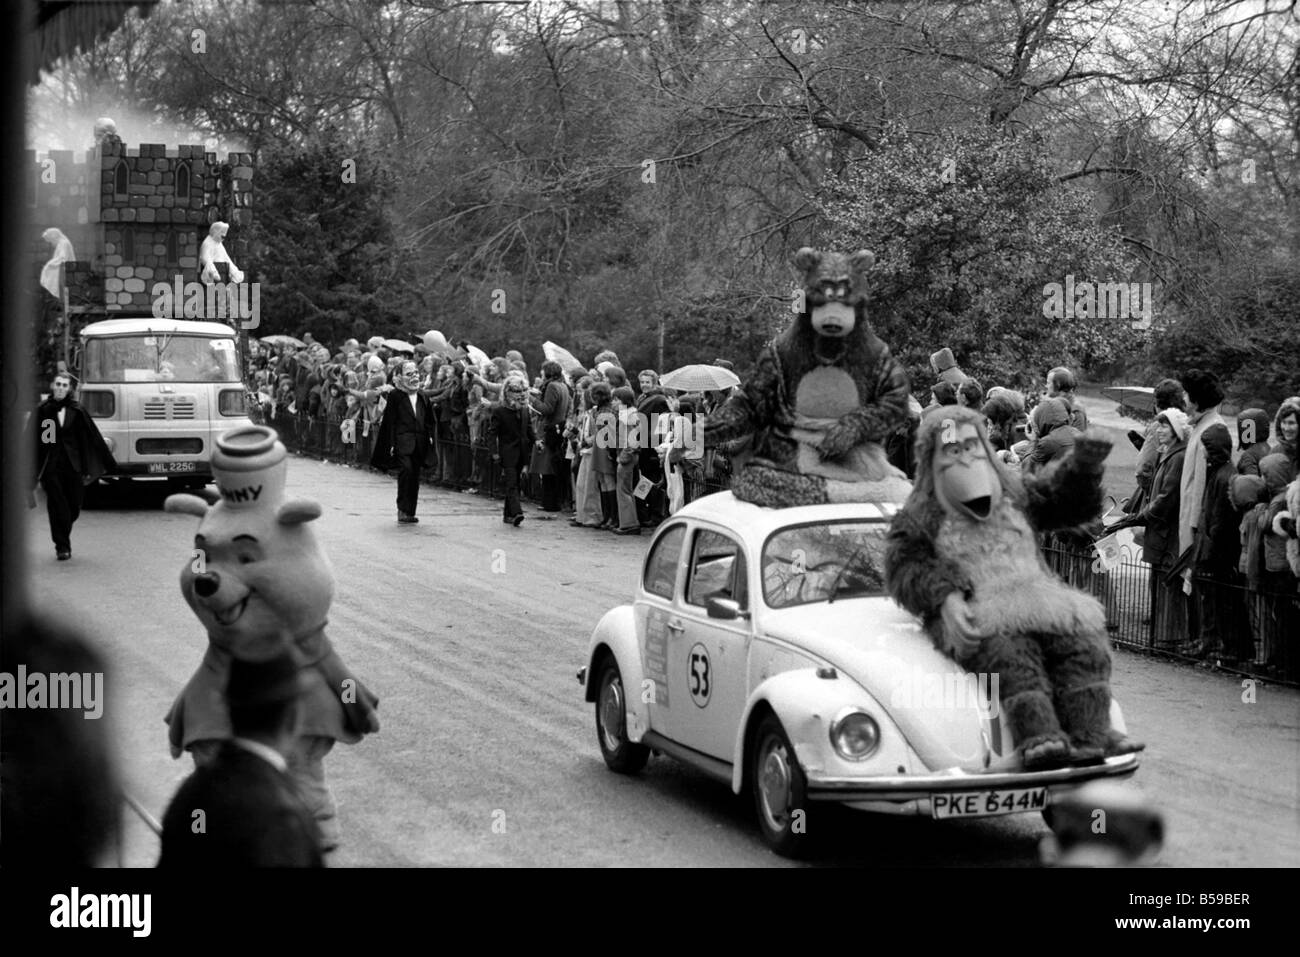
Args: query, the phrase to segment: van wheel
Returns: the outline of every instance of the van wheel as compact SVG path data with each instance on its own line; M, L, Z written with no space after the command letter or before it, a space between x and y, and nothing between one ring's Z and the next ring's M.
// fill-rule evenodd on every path
M770 713L762 718L754 734L748 764L749 779L760 830L765 841L771 849L782 856L793 858L808 857L815 848L809 834L809 802L806 795L806 779L783 727L775 715Z

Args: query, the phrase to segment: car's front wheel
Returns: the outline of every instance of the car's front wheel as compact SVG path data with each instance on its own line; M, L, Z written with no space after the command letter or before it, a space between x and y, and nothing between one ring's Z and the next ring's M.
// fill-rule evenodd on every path
M603 758L610 769L618 773L631 774L639 772L646 764L650 755L650 748L628 740L626 718L627 709L625 688L615 659L610 655L603 660L598 673L595 712L598 739Z
M754 733L749 761L750 788L753 794L759 826L766 843L779 855L795 858L806 856L812 852L813 845L809 835L809 803L806 797L806 779L783 727L775 715L768 712L760 721Z

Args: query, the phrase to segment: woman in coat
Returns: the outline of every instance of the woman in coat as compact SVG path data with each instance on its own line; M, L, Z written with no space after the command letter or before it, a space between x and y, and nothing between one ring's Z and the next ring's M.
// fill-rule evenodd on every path
M597 488L603 518L599 528L618 528L617 499L617 441L618 431L616 414L612 403L613 391L607 382L596 382L591 389L591 400L594 434L593 438L592 467L597 479Z
M596 454L601 451L595 447L595 414L592 407L591 392L594 384L590 383L579 392L579 409L576 422L577 438L577 454L579 465L575 483L576 497L575 515L570 524L586 527L600 527L605 515L601 507L595 459Z
M1155 435L1160 451L1145 507L1110 527L1110 532L1125 527L1145 526L1144 557L1151 565L1150 588L1152 598L1151 631L1152 647L1175 651L1187 637L1187 609L1181 579L1175 578L1172 584L1166 580L1180 555L1178 529L1181 498L1180 484L1189 428L1186 412L1169 407L1157 416Z

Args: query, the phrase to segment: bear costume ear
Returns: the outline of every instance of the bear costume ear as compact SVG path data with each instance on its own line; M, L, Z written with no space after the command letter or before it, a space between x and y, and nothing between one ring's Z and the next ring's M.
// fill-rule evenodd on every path
M203 499L191 494L174 494L167 497L164 503L165 512L188 514L201 518L206 517L210 504Z
M293 499L283 503L277 510L277 520L280 524L287 525L301 524L319 518L323 512L320 504L314 501L305 499Z
M809 278L821 261L822 257L821 253L811 247L806 246L799 249L795 254L792 260L794 266L804 275L805 279Z
M860 275L868 269L874 264L875 258L874 253L866 249L860 249L851 256L850 260L850 264L855 274Z

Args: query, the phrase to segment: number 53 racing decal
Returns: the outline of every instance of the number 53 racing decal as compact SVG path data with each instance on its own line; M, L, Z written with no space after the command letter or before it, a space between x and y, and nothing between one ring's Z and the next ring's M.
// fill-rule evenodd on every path
M706 648L701 644L697 643L691 648L688 661L689 690L693 701L697 706L702 708L707 707L711 694L713 679L709 657Z

